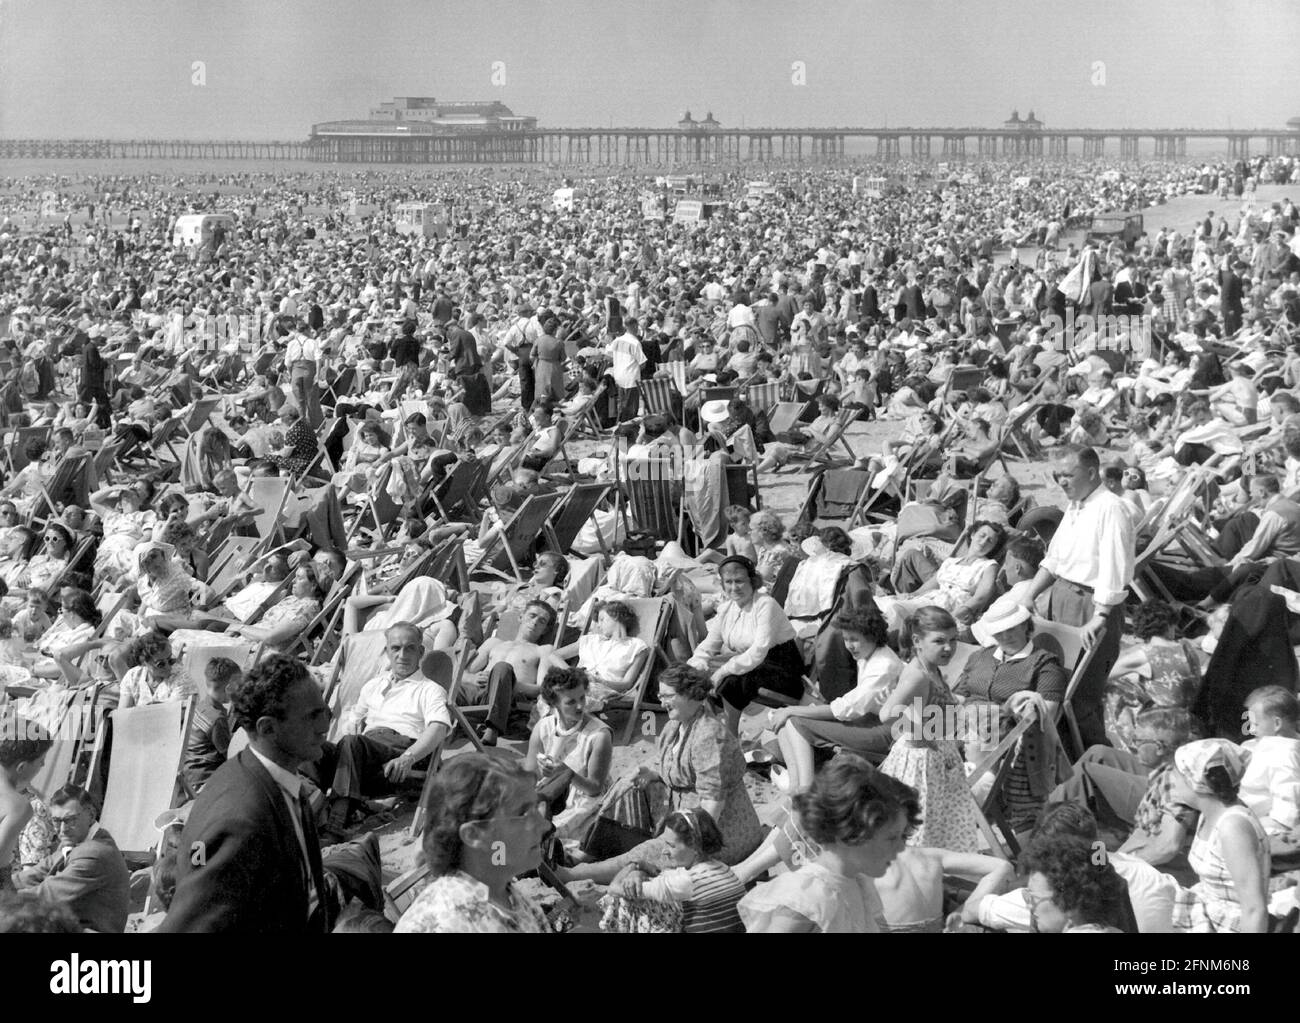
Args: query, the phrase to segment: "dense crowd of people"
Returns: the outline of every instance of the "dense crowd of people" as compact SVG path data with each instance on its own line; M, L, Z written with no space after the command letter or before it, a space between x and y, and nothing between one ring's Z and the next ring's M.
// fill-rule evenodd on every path
M895 166L887 196L870 198L857 185L877 168L765 169L771 192L747 197L741 171L713 176L709 218L676 223L672 180L627 173L585 183L573 210L553 202L558 173L470 171L31 177L0 188L0 721L0 930L312 931L546 931L597 925L604 931L1288 931L1300 913L1300 676L1291 638L1300 614L1300 214L1290 198L1258 200L1258 188L1292 181L1294 157L1224 164ZM159 806L120 790L134 761L169 746L131 745L161 705L180 715L175 792ZM1091 230L1095 214L1144 210L1193 193L1218 209L1135 238ZM413 802L422 862L395 879L378 834ZM143 818L162 832L154 850L119 849L111 830ZM228 211L195 245L173 244L178 216ZM438 204L437 229L403 220L407 201ZM800 507L771 506L797 472ZM651 767L621 760L648 737Z

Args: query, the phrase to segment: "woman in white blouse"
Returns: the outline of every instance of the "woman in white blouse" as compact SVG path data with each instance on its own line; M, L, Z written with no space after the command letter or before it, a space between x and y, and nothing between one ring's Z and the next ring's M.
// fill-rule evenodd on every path
M803 693L802 677L806 669L796 641L794 630L780 605L770 596L758 592L762 580L751 562L742 556L730 556L720 563L719 574L724 600L709 625L707 636L688 663L699 670L710 672L718 695L723 701L726 724L733 735L738 733L740 713L763 688L798 699Z

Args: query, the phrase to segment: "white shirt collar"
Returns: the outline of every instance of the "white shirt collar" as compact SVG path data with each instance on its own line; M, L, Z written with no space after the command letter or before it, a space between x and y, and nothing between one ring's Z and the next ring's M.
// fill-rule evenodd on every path
M1033 651L1033 646L1031 639L1016 653L1009 656L1005 656L1000 646L994 650L994 659L1002 663L1007 663L1024 659L1028 657Z
M269 759L258 750L250 743L249 749L255 755L271 776L282 789L295 799L299 799L301 792L301 780L297 774L289 771Z

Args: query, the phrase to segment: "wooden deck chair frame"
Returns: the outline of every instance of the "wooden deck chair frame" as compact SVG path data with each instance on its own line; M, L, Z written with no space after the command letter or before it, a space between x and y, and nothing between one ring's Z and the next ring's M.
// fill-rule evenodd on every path
M681 543L685 513L682 491L685 483L674 474L677 468L671 459L636 459L622 462L625 477L623 489L632 518L638 530L648 532L661 541L675 540Z
M638 634L647 643L650 651L632 688L620 696L607 702L605 710L627 710L628 718L622 734L622 745L629 745L642 713L646 709L660 712L664 709L660 704L649 702L647 696L649 685L658 663L670 664L671 660L663 648L672 613L671 600L666 597L631 598L624 601L637 616L639 625Z
M853 528L855 517L863 501L864 491L869 489L871 474L865 470L847 468L843 469L828 468L816 474L810 483L808 492L795 516L795 521L806 519L811 522L826 518L847 520L848 524L846 528ZM829 516L821 514L821 497L823 493L827 476L832 473L844 473L861 477L861 485L847 514L843 516Z
M146 459L151 459L161 467L164 463L162 457L162 450L166 450L170 457L170 461L179 467L181 458L173 446L174 440L181 438L183 423L179 416L173 416L159 424L154 431L149 442L144 447L148 448L145 454Z
M298 649L309 658L309 664L318 664L322 660L313 649L313 643L318 636L322 641L318 646L324 646L323 640L339 626L346 598L350 595L362 569L359 563L350 560L342 575L332 586L322 602L321 608L301 632L282 647L280 652L292 657Z
M655 414L667 416L672 422L680 421L681 417L679 410L682 395L675 381L670 378L654 378L640 381L640 396L643 416Z
M524 578L520 562L526 560L532 547L555 507L566 496L559 493L529 495L502 528L498 536L473 565L468 566L470 575L486 572L508 579L503 569L497 568L504 554L516 581L523 582Z
M427 491L428 498L433 504L442 520L449 523L453 521L452 514L471 499L479 482L485 477L490 468L479 461L457 461L443 479Z
M47 754L41 771L32 779L31 787L47 800L55 791L74 780L80 758L85 751L93 748L96 740L95 713L104 685L92 684L80 688L73 692L56 725L52 737L55 742Z
M246 491L250 499L256 503L259 509L255 515L252 523L260 540L268 544L273 542L281 527L284 509L293 486L292 481L284 477L255 477L249 480Z
M112 714L115 736L109 776L106 782L100 821L115 839L120 850L127 856L148 857L156 843L155 820L160 813L177 805L178 798L184 791L182 770L186 743L193 720L196 698L190 695L183 700L115 710ZM168 756L160 760L157 754L149 757L150 762L128 775L124 766L133 751L125 744L120 715L147 715L158 718L157 727L178 725L175 737L175 760ZM161 773L170 780L170 795L165 806L144 806L138 779L153 777ZM119 795L124 785L113 786L114 778L133 781L128 794ZM97 761L102 757L103 741L97 745ZM96 762L92 767L92 778L99 767ZM174 707L180 714L171 715Z
M29 464L24 448L27 441L33 439L39 439L48 445L53 429L49 427L19 427L14 432L14 438L4 449L5 457L8 463L11 474L16 474Z
M857 461L857 456L844 435L849 425L857 419L857 410L845 409L837 412L836 421L828 436L809 451L793 451L790 456L791 461L831 463L832 455L837 446L842 446L851 463Z
M596 411L607 390L607 385L602 382L593 394L591 402L574 417L573 435L575 439L582 439L603 440L609 431L601 427Z
M762 414L769 414L781 400L781 383L773 381L765 381L760 383L750 384L743 391L744 399L756 416Z
M382 670L385 662L385 634L379 630L368 630L343 636L335 666L326 688L325 699L334 714L329 739L334 742L341 736L344 718L354 705L365 684ZM333 707L337 696L338 708Z
M225 538L220 546L210 556L210 570L206 584L219 596L224 596L234 581L246 569L238 563L243 559L255 555L263 543L259 538L231 535Z
M1075 627L1051 621L1035 616L1033 641L1035 648L1051 650L1054 654L1058 648L1062 653L1061 663L1074 662L1067 669L1070 673L1066 692L1059 712L1065 716L1072 743L1075 747L1073 759L1078 759L1085 750L1072 701L1098 650L1098 645L1084 646L1081 630Z
M88 453L66 455L59 462L48 481L40 481L40 493L34 501L28 516L29 525L37 521L44 523L57 514L58 505L56 498L74 484L78 475L86 472L92 461L92 456Z
M554 508L544 528L551 549L562 554L567 554L582 529L613 491L610 483L578 483L569 489L564 500ZM609 554L604 537L597 529L597 540L603 553Z
M216 397L203 397L195 401L183 425L185 436L194 435L210 418L212 414L221 404L223 399L220 395Z
M458 728L462 728L470 740L478 748L482 744L463 713L452 714L452 725L441 746L431 754L430 763L425 775L418 802L407 833L412 840L418 838L423 832L432 785L441 764L442 755ZM454 706L453 700L473 655L473 650L469 644L461 644L455 656L451 682L447 689L447 703L449 710Z

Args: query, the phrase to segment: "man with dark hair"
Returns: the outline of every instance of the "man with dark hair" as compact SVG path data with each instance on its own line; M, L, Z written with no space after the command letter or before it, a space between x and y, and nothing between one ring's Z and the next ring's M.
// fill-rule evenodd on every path
M50 817L59 837L59 850L17 875L16 886L19 890L33 890L43 899L66 906L87 930L105 933L121 933L125 930L130 904L130 875L123 857L108 832L98 825L95 803L86 790L76 785L66 785L49 798Z
M331 715L318 686L300 661L274 654L259 663L233 693L232 717L249 736L249 747L221 766L209 780L192 807L179 846L177 888L169 911L158 933L218 932L300 934L328 932L332 923L315 823L302 792L298 768L321 757Z
M1118 655L1123 623L1123 605L1133 578L1135 558L1134 524L1124 500L1103 486L1098 456L1092 448L1068 446L1054 460L1053 475L1070 500L1032 584L1022 592L1018 602L1033 614L1037 595L1049 590L1049 618L1083 629L1086 645L1100 645L1072 701L1084 744L1105 743L1101 710L1101 690Z

